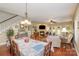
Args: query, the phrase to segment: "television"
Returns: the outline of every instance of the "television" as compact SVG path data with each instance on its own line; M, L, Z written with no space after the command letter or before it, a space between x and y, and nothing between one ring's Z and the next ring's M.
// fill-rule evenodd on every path
M45 29L45 25L39 25L39 29Z

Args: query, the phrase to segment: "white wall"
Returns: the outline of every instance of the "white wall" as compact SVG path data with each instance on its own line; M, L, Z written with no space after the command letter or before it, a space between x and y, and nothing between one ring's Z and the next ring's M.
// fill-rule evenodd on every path
M75 46L76 44L76 48L78 52L79 55L79 6L77 10L75 17L76 16L74 20L75 21L74 24L75 34L74 32L75 36L75 44L76 42Z

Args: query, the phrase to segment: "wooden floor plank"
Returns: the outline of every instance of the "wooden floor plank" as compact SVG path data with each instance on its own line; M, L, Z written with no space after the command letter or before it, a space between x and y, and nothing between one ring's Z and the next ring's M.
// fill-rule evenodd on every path
M8 47L5 45L1 46L0 47L0 56L10 56L11 55L9 51L10 51Z
M72 49L60 48L54 48L54 52L51 52L51 56L77 56L77 54L75 50L76 49Z
M74 48L54 48L54 52L51 52L51 56L77 56L77 54ZM8 47L7 48L5 44L4 46L0 46L0 56L11 56L10 52L8 51L10 51Z

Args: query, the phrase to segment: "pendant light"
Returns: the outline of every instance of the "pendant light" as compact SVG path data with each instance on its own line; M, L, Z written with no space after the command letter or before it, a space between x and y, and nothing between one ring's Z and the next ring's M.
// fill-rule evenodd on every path
M28 19L28 15L26 11L26 18L24 22L28 24L29 25L31 25L31 21Z

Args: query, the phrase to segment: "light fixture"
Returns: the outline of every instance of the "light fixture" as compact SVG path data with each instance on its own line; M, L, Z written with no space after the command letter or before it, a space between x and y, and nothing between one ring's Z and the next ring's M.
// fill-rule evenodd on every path
M64 28L63 27L62 32L67 32L67 30L68 29Z
M21 24L24 24L31 25L31 21L30 21L26 18L28 18L27 15L27 11L25 15L26 15L26 17L24 21L21 21Z
M31 25L31 22L27 20L23 20L25 21L21 21L21 24L26 24Z
M57 22L53 21L52 17L48 22L51 24L52 24Z
M29 25L31 25L31 22L27 20L23 21Z
M28 23L28 20L23 21L26 23Z
M26 11L26 19L27 20L23 21L29 25L31 25L31 21L28 20L28 16Z
M25 24L25 22L23 21L21 21L21 24Z

